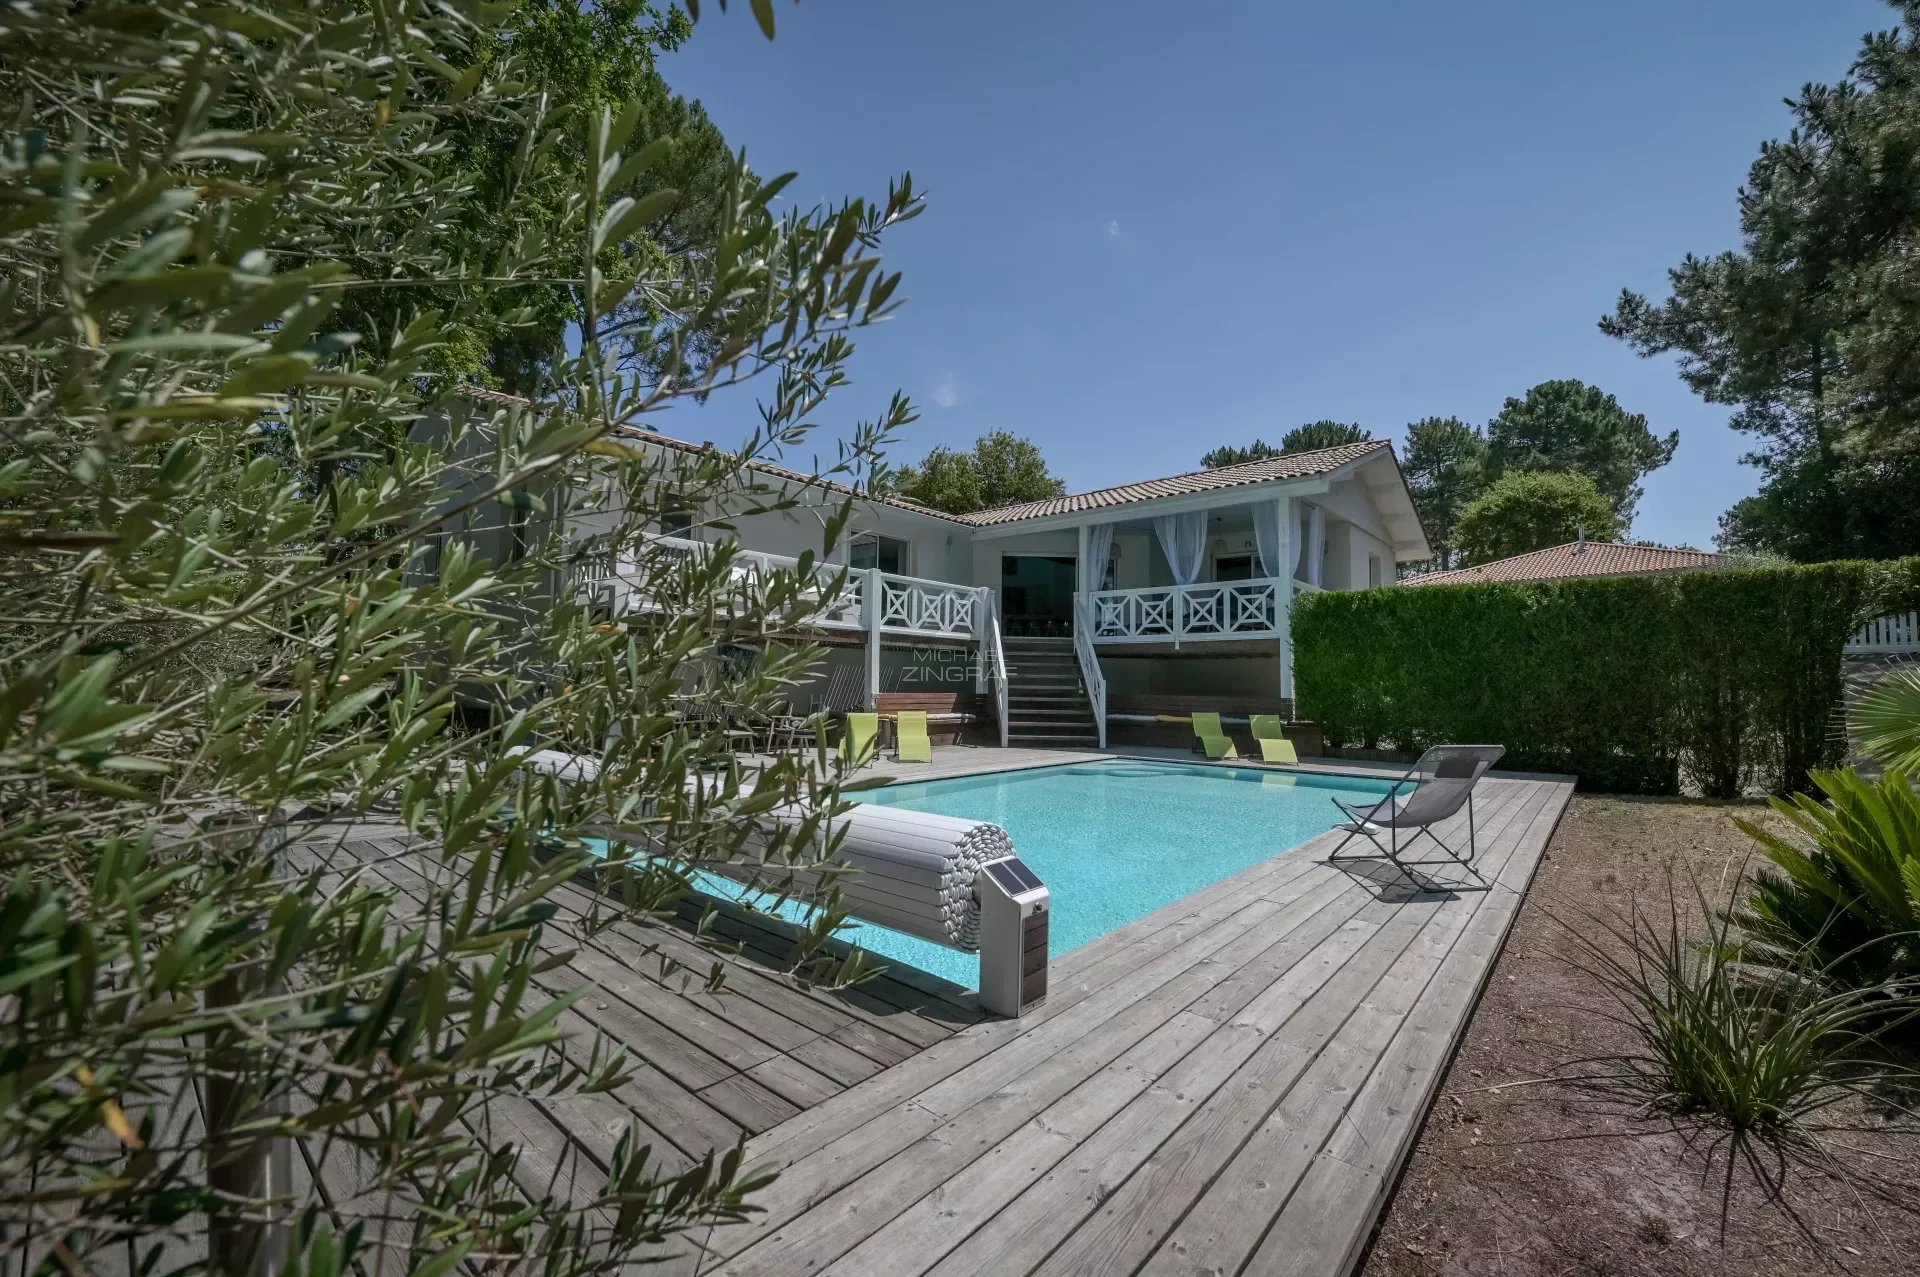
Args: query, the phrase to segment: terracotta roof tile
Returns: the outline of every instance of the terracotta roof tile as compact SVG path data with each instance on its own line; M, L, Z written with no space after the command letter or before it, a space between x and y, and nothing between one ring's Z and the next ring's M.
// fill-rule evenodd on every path
M1575 577L1633 575L1711 568L1725 564L1724 556L1701 551L1603 542L1574 542L1462 569L1423 574L1406 578L1402 585L1428 585L1540 581Z
M785 481L817 487L841 495L874 502L951 522L966 523L968 519L913 502L885 496L877 496L862 489L764 461L753 460L746 463L748 468ZM696 444L629 423L615 423L614 429L648 443L684 453L697 454L708 451L713 444ZM539 404L522 397L481 387L467 386L459 392L468 398L506 405L551 410L559 405Z
M1388 440L1372 440L1328 449L1289 454L1233 466L1195 472L958 515L951 514L909 501L883 496L766 462L748 462L751 468L785 480L817 486L833 492L971 526L987 526L1122 505L1153 498L1180 495L1282 479L1307 478L1329 473L1349 462L1389 447ZM618 427L652 444L696 454L711 446L691 443L627 423ZM474 399L516 406L547 407L518 396L480 387L464 387L462 393Z
M1313 477L1332 472L1347 463L1390 447L1386 440L1373 440L1321 450L1288 454L1256 461L990 509L959 517L978 527L1124 505L1143 500L1194 493L1275 480Z

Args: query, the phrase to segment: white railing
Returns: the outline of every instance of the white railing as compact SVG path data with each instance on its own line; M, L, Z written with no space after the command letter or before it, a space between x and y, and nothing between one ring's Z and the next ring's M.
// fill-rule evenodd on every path
M976 587L924 579L882 574L879 625L888 631L971 639L977 637L979 626L979 592Z
M1911 612L1904 614L1882 616L1871 621L1853 636L1842 649L1849 654L1895 654L1920 652L1920 612Z
M562 587L578 593L590 592L619 611L650 606L635 588L648 574L635 557L618 560L600 537L582 541L562 571ZM812 570L818 592L813 599L819 609L811 623L827 628L860 629L864 624L863 603L867 574L830 564L817 564ZM778 573L795 571L800 565L796 558L735 547L728 571L728 588L751 596L764 589L767 579ZM712 554L716 547L707 543L668 535L645 536L638 553L673 558L698 558ZM919 633L947 633L939 629ZM844 576L836 590L833 583Z
M1107 733L1106 684L1093 643L1094 626L1092 622L1093 610L1085 595L1075 594L1074 610L1073 645L1096 728L1098 749L1105 750Z
M1008 678L997 609L988 608L983 616L987 649L983 654L996 698L996 715L1001 748L1007 747L1009 737Z
M1093 642L1172 640L1179 641L1274 637L1279 633L1279 592L1283 583L1277 579L1260 579L1098 592L1090 594L1087 625Z

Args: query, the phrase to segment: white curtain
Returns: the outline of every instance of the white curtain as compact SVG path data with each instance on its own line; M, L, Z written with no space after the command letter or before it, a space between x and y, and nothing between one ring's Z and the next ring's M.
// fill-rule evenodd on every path
M1324 510L1316 505L1310 507L1310 524L1308 554L1308 581L1315 586L1323 586L1323 568L1326 530Z
M1205 557L1208 513L1201 511L1157 516L1154 521L1155 532L1177 585L1190 584L1197 580Z
M1293 521L1291 530L1292 546L1292 578L1306 580L1303 572L1308 536L1304 534L1309 508L1303 503L1293 506Z
M1084 591L1091 592L1103 589L1107 564L1110 557L1114 531L1114 525L1110 523L1090 525L1087 540L1087 562L1083 567Z
M1283 503L1277 500L1256 506L1253 515L1256 546L1261 577L1276 578L1283 576L1280 560L1281 509Z

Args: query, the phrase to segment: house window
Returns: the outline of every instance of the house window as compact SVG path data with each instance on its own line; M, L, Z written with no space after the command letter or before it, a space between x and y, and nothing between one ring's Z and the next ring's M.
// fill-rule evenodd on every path
M1385 584L1384 567L1384 562L1381 556L1369 553L1368 560L1368 584L1370 588L1378 588Z
M873 534L861 534L853 539L849 547L848 566L854 569L878 568L884 572L905 576L909 572L911 544L905 540Z
M659 528L662 534L674 537L686 537L692 529L693 523L692 513L683 509L669 507L661 512L658 519Z
M1214 580L1218 582L1249 580L1254 577L1253 556L1242 554L1216 557L1214 561Z

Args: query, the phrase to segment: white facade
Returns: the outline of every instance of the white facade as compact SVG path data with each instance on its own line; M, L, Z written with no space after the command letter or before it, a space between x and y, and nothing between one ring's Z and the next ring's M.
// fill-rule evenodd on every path
M846 592L822 615L822 630L864 636L863 698L872 705L888 667L882 651L924 641L970 647L979 690L987 691L1002 663L996 653L1003 636L1072 637L1095 709L1103 715L1108 661L1120 694L1200 694L1260 686L1272 696L1291 698L1290 618L1295 599L1312 591L1361 589L1394 584L1398 565L1431 555L1391 448L1380 444L1190 475L970 516L952 516L868 497L844 487L764 466L753 470L753 492L686 515L659 529L661 543L693 553L725 539L736 539L748 564L789 563L804 553L849 572ZM621 566L610 559L580 574L576 588L610 589L617 606L632 605L617 592ZM854 512L846 535L830 551L824 546L826 523L851 499ZM621 439L644 450L684 451L687 445L635 431ZM768 512L769 489L791 508ZM581 528L588 546L597 530L587 520Z

